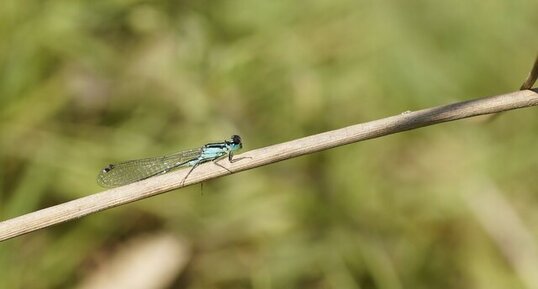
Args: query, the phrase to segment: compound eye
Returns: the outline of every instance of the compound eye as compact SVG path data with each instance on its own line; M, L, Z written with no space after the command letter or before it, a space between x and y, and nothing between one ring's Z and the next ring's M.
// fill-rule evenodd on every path
M233 135L232 138L233 143L236 144L241 144L242 141L240 136L236 135Z

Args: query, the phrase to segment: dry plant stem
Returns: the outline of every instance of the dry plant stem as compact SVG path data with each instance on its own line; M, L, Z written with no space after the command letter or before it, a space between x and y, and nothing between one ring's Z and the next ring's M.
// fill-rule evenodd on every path
M538 54L537 56L529 74L524 82L520 87L520 90L528 90L532 88L538 77ZM488 121L492 121L496 119L498 119L496 118L502 114L499 113L490 115Z
M538 54L537 56L533 66L527 78L520 88L520 90L531 89L538 78Z
M234 162L230 163L226 160L218 161L222 167L209 163L199 166L182 185L182 180L189 169L173 172L155 177L125 186L105 191L13 218L0 223L0 241L8 239L30 232L100 211L156 195L185 186L191 185L219 177L234 172L238 172L281 161L360 141L379 137L439 123L471 117L538 105L538 93L531 90L524 90L506 94L462 102L411 112L407 112L390 117L351 126L306 137L250 151L236 156Z

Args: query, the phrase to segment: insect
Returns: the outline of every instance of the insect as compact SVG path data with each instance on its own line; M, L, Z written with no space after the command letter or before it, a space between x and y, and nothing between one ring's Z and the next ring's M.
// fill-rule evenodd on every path
M192 171L199 165L206 162L217 160L228 155L228 160L232 163L233 153L242 148L242 141L240 135L233 135L230 139L220 142L206 144L199 148L182 151L168 155L156 157L127 161L115 164L110 164L101 170L97 177L97 183L103 187L115 187L124 185L152 177L157 175L166 173L174 169L182 167L192 167L182 181L183 184Z

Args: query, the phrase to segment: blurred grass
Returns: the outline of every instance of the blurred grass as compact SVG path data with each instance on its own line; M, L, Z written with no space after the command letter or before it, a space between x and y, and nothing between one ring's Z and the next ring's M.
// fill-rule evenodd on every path
M317 0L306 3L283 1L7 1L0 3L0 216L5 219L99 191L94 179L98 170L109 162L162 154L226 138L235 133L242 135L247 150L335 128L416 109L516 90L525 78L536 54L537 1L339 1ZM205 183L202 196L196 186L104 212L0 244L0 279L6 288L72 288L85 279L123 243L143 233L170 231L190 241L195 249L186 271L177 273L175 288L529 288L516 267L485 231L461 196L479 175L492 181L520 216L536 243L538 218L536 132L538 128L537 113L532 109L506 113L490 124L472 120L446 124L348 146Z

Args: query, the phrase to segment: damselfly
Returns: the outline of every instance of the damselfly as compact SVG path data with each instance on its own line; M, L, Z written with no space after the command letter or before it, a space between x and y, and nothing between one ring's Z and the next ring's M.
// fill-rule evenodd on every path
M110 164L101 170L97 178L97 183L103 187L115 187L124 185L145 179L157 175L166 173L175 168L193 166L184 178L182 184L194 169L199 165L203 163L219 159L227 155L230 162L232 161L233 153L242 148L242 142L241 137L237 135L233 135L230 139L222 142L214 143L209 143L199 148L184 151L164 156L135 160L114 164Z

